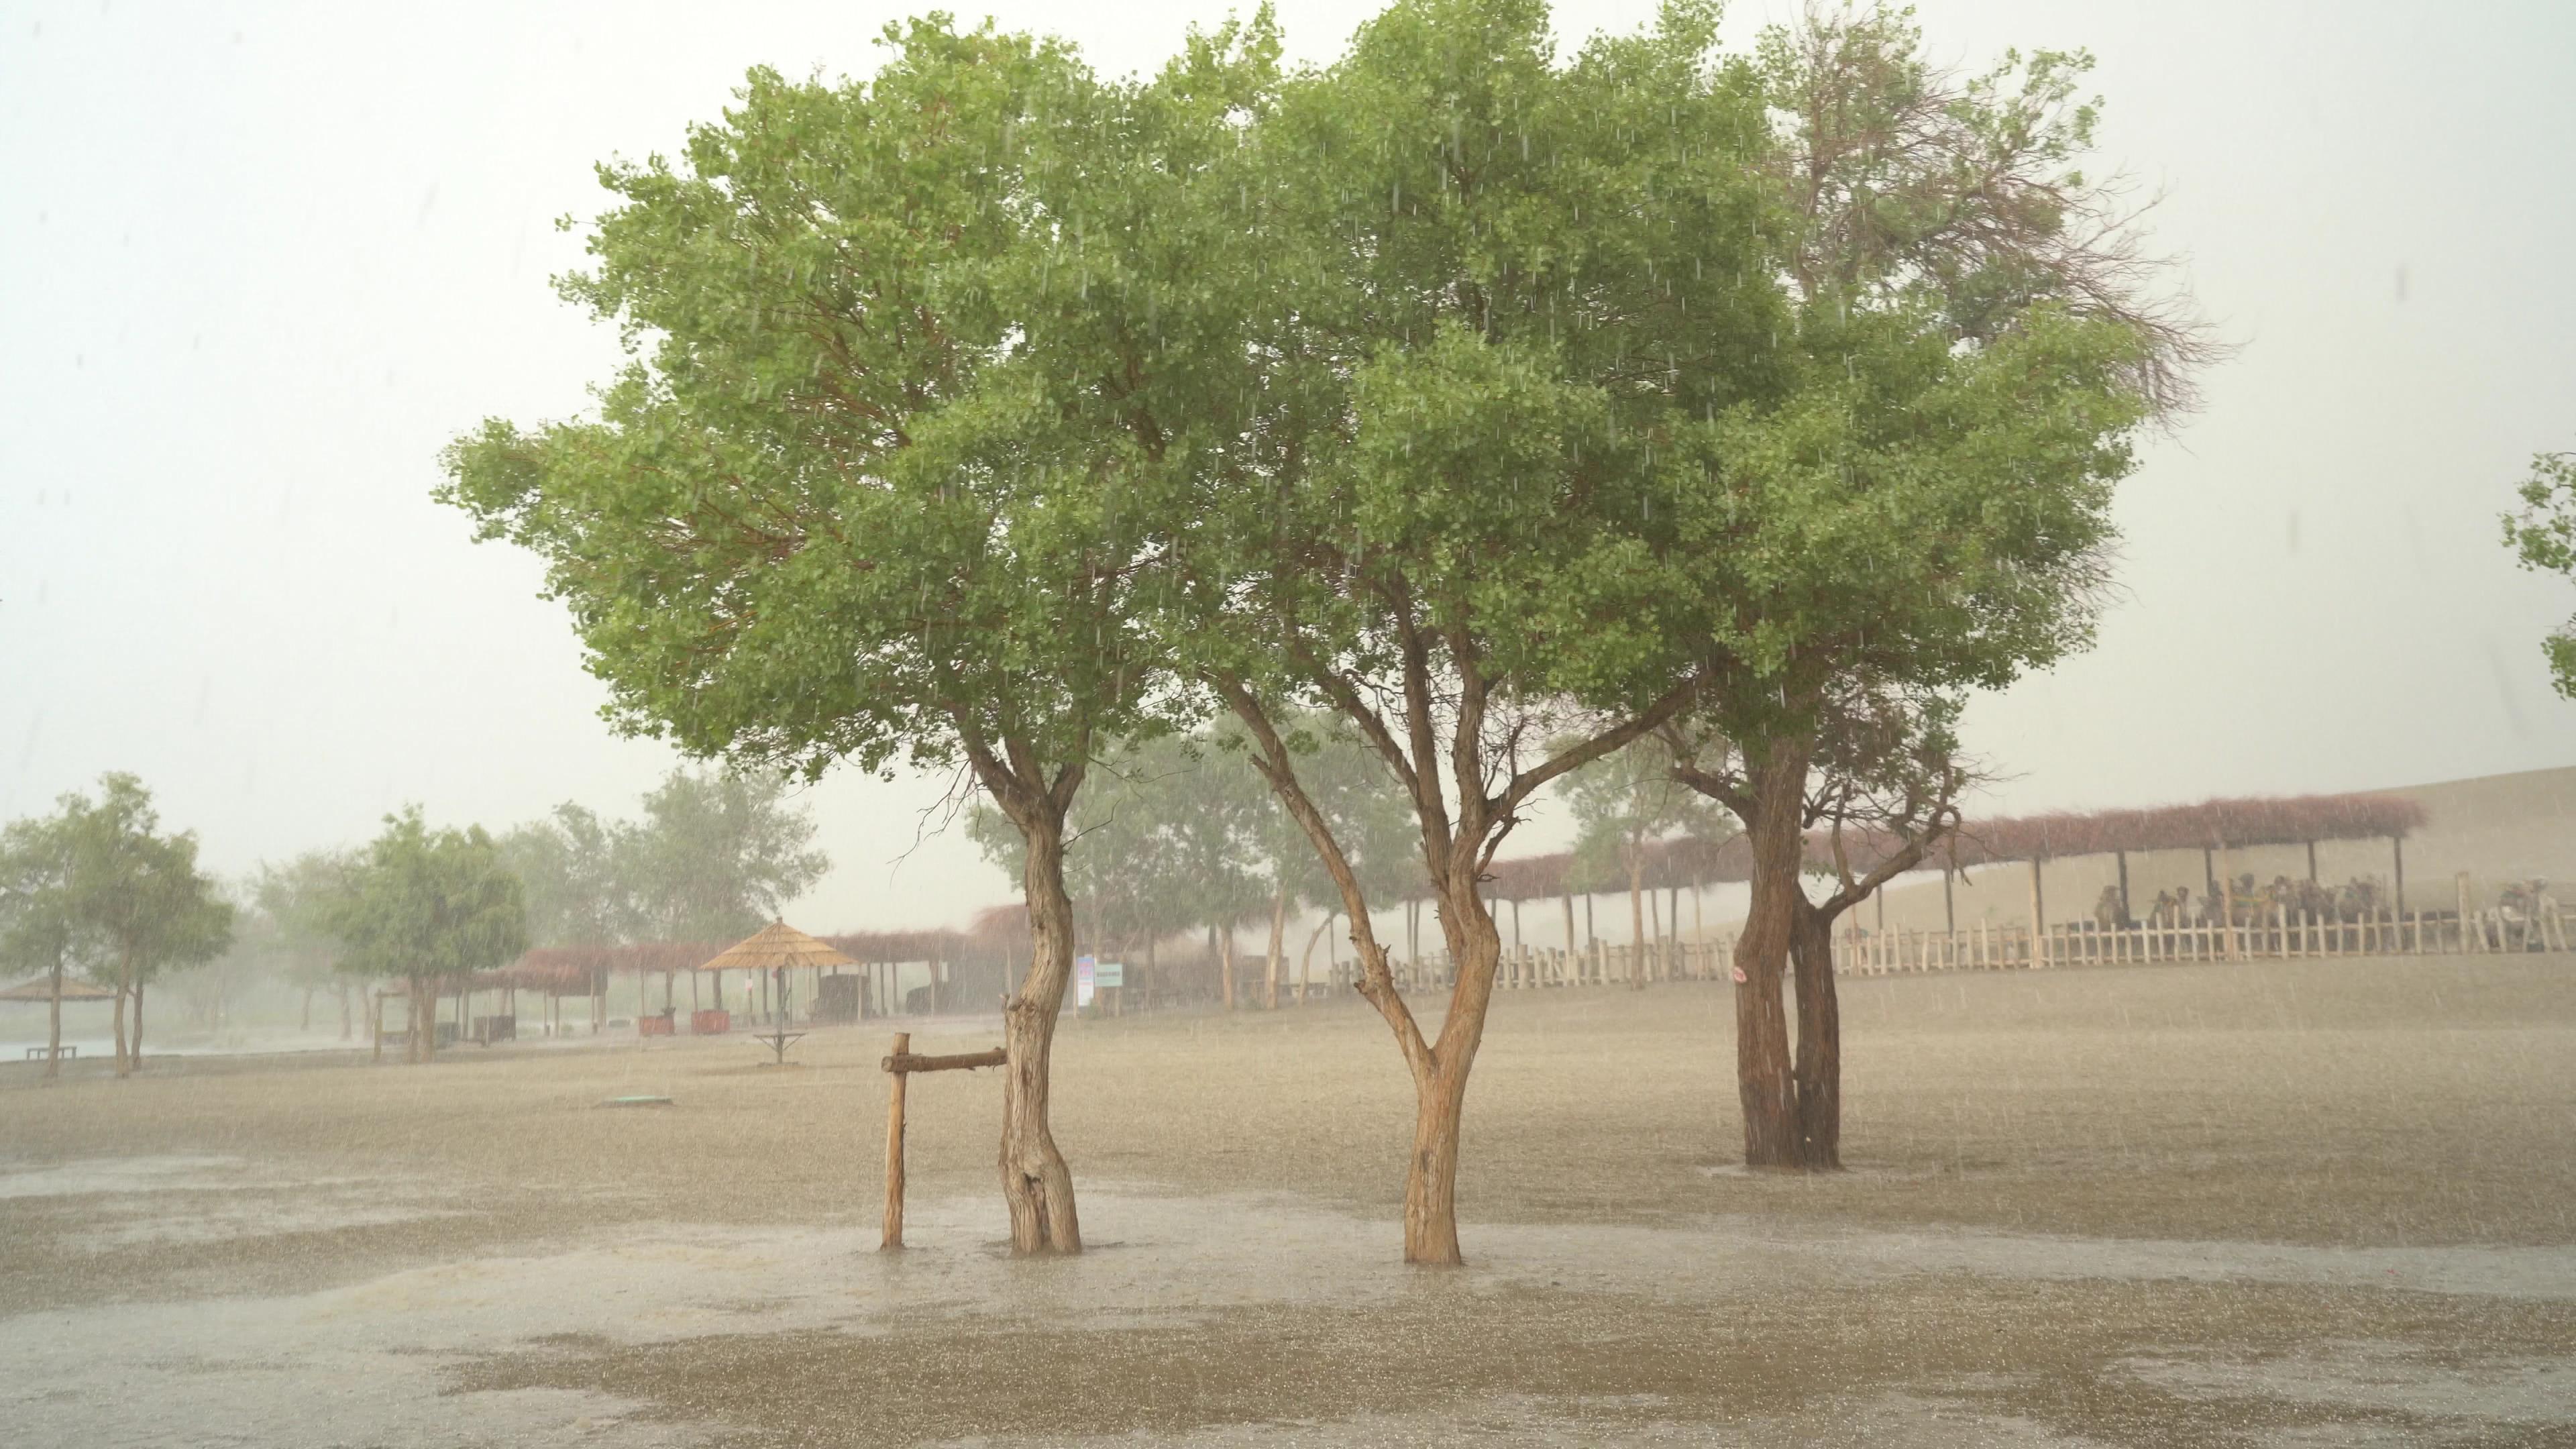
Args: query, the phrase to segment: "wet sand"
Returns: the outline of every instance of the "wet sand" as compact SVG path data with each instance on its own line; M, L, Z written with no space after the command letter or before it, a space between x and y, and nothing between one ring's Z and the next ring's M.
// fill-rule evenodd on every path
M2537 955L1847 981L1847 1174L1791 1179L1734 1169L1731 1002L1709 985L1501 996L1467 1109L1463 1272L1409 1272L1394 1261L1410 1092L1382 1024L1349 1001L1277 1013L1067 1022L1058 1048L1057 1111L1093 1251L1073 1262L1011 1262L990 1161L999 1087L988 1072L919 1078L912 1089L912 1251L877 1255L883 1030L818 1031L779 1069L743 1038L454 1051L427 1070L323 1056L166 1062L123 1084L85 1066L57 1087L0 1067L0 1363L0 1422L38 1442L312 1444L1504 1443L2239 1444L2576 1443L2576 959ZM989 1023L914 1028L917 1051L989 1046ZM609 1095L667 1093L670 1109L599 1110Z

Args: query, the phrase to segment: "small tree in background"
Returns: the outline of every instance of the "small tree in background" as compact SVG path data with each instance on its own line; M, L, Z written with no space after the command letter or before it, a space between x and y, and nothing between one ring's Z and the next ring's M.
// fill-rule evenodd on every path
M262 863L251 884L251 901L270 924L270 943L279 962L283 978L302 993L301 1030L310 1030L311 1001L316 991L331 990L340 1004L341 1040L349 1040L353 1031L349 976L341 968L342 943L329 925L336 901L346 893L353 860L346 850L313 850L279 864Z
M76 934L92 940L118 994L115 1009L116 1072L121 1078L142 1066L144 985L164 970L210 960L225 950L232 937L235 913L214 880L197 868L197 841L193 831L162 835L150 794L131 773L103 775L97 801L78 795L63 796L60 822L65 850L64 905Z
M2576 452L2536 453L2529 476L2517 489L2523 508L2503 517L2504 540L2524 569L2576 577ZM2545 637L2542 645L2556 690L2564 697L2576 699L2576 620Z
M632 877L645 853L631 824L607 821L577 803L565 802L541 819L513 828L498 840L503 857L525 889L531 942L539 947L616 945L636 939L643 919ZM780 883L801 872L800 846L813 834L809 823L800 836L783 820L744 832L754 843L783 845L786 860L766 855L747 863L738 852L718 867L733 881L723 892L740 899L764 883ZM749 811L755 815L779 808L774 797ZM678 775L663 790L678 785Z
M1662 740L1650 738L1629 745L1564 778L1558 785L1578 829L1573 854L1586 890L1611 879L1610 866L1631 897L1634 948L1630 964L1630 983L1633 989L1644 989L1647 934L1644 875L1649 846L1679 833L1707 833L1711 806L1674 777L1670 750Z
M77 926L70 907L68 886L71 870L69 835L64 815L16 820L0 830L0 959L12 972L31 969L44 973L50 985L48 1054L45 1077L60 1076L61 996L65 975L77 945Z
M327 916L329 930L345 946L344 969L404 981L410 1012L406 1060L426 1063L434 1058L436 1004L442 991L481 971L495 970L515 959L526 947L527 919L522 886L483 827L431 831L415 805L386 818L386 829L361 852Z
M789 802L787 781L740 772L677 769L643 799L643 818L636 826L615 832L603 863L595 821L584 834L565 833L574 848L563 859L576 873L564 881L585 894L548 903L584 913L573 925L589 930L617 930L621 911L631 909L650 932L668 941L731 941L756 931L823 876L830 866L826 854L808 848L816 831L809 816ZM610 868L606 880L598 875L602 863ZM617 900L621 884L627 905Z

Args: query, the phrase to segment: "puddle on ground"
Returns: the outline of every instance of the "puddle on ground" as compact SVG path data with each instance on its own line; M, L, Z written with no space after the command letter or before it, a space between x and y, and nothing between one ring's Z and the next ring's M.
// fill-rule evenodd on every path
M2473 1247L2341 1250L2238 1243L2122 1242L1969 1231L1893 1232L1728 1218L1687 1228L1471 1225L1463 1274L1400 1269L1394 1224L1277 1196L1185 1197L1097 1183L1081 1199L1094 1250L1072 1260L1012 1260L999 1201L949 1198L912 1204L903 1254L878 1254L874 1226L777 1229L698 1224L619 1225L560 1248L434 1263L309 1294L51 1310L0 1318L0 1355L16 1368L0 1385L0 1420L39 1442L298 1445L348 1442L679 1445L714 1431L606 1392L536 1387L442 1395L442 1366L567 1343L626 1347L803 1334L1170 1331L1243 1313L1429 1312L1541 1303L1551 1294L1712 1310L1734 1303L1867 1302L1872 1285L1940 1279L2048 1283L2094 1280L2399 1292L2576 1303L2576 1250ZM2541 1362L2451 1369L2410 1350L2375 1359L2368 1345L2307 1358L2234 1361L2181 1354L2131 1356L2119 1372L2164 1393L2378 1404L2411 1412L2576 1425L2576 1368ZM1625 1404L1608 1424L1565 1402L1477 1401L1497 1443L1986 1443L2043 1447L2086 1443L1927 1391L1853 1406L1850 1437L1710 1437L1707 1425L1662 1426L1650 1405ZM57 1165L0 1178L14 1196L147 1192L256 1175L231 1158ZM1455 1435L1454 1407L1439 1416L1176 1429L1172 1444L1418 1443ZM347 1203L362 1207L378 1185L350 1188Z
M2501 1360L2466 1368L2432 1361L2421 1351L2381 1342L2319 1344L2296 1353L2255 1359L2138 1356L2123 1361L2120 1367L2145 1382L2189 1394L2255 1397L2328 1406L2356 1405L2447 1417L2473 1417L2507 1423L2564 1425L2576 1419L2576 1360L2534 1358Z
M467 1214L456 1191L430 1179L366 1175L314 1175L277 1164L217 1154L170 1154L0 1167L0 1202L13 1203L12 1214L75 1215L78 1229L53 1235L58 1251L91 1257L159 1245L203 1244L402 1223Z

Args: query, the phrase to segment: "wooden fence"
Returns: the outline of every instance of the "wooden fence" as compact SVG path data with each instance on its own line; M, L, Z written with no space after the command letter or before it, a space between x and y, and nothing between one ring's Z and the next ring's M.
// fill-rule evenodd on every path
M1844 931L1834 938L1837 974L1880 975L1962 970L2015 970L2066 966L2434 954L2486 954L2571 949L2565 911L2387 912L2366 919L2330 920L2275 907L2267 920L2234 925L2142 925L2105 929L2087 921L2050 926L2035 951L2029 926L1981 924L1952 930ZM1627 984L1639 971L1636 946L1596 942L1587 948L1505 947L1497 978L1498 989ZM1726 979L1731 973L1736 937L1647 943L1641 973L1649 981ZM1399 985L1409 990L1445 987L1451 978L1446 956L1393 964ZM1348 989L1351 969L1345 962L1334 973L1332 989Z

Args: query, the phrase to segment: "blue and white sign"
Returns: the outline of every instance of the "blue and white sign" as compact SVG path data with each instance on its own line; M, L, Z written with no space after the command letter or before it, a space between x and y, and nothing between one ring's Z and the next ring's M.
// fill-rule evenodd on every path
M1094 1000L1096 985L1095 979L1096 963L1092 955L1077 956L1075 963L1075 989L1077 1009L1088 1008Z
M1097 987L1104 988L1123 987L1123 962L1097 962L1093 970L1093 978Z

